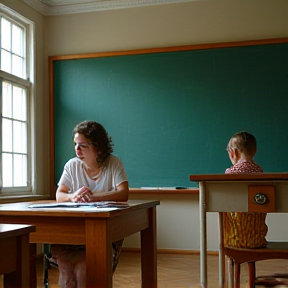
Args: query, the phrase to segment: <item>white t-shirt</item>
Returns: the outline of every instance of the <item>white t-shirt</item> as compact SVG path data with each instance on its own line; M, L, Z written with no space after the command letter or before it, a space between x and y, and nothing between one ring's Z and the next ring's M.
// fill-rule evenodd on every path
M83 186L88 187L95 193L99 192L115 191L117 186L126 181L128 181L124 167L120 159L115 156L110 155L106 160L101 170L96 179L90 179L86 172L84 168L84 164L81 160L76 157L71 159L65 164L63 173L58 183L58 186L63 185L67 186L72 194Z

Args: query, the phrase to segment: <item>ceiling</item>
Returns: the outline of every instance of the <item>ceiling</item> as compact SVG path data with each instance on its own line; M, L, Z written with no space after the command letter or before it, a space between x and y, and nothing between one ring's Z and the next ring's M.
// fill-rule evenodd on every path
M114 9L127 8L141 6L153 5L173 3L183 2L198 1L196 0L22 0L26 3L32 7L36 10L44 15L59 15L77 13L89 12L93 11Z

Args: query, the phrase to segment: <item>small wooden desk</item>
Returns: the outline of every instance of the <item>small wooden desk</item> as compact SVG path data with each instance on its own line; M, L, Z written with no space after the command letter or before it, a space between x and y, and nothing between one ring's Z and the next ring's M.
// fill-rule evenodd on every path
M249 186L262 186L264 187L271 186L275 187L275 212L288 212L288 173L263 173L259 174L222 174L190 175L190 180L192 181L199 182L199 201L200 235L200 277L201 287L208 288L207 273L207 243L206 212L251 212L248 208L248 192ZM222 246L222 241L220 238L219 259L219 287L224 287L224 272L222 268L223 267L224 259L221 248ZM222 224L220 221L220 236L222 233Z
M54 208L29 208L28 206L31 204L56 201L38 201L36 202L26 202L0 205L0 223L11 223L32 224L36 226L36 232L30 234L30 243L86 244L86 287L108 288L112 287L112 242L122 239L130 235L140 231L141 235L141 258L142 280L142 288L157 288L157 265L156 222L156 205L160 205L160 201L129 201L130 208L112 210L114 211L101 211L95 212L76 208L72 209ZM31 282L30 288L35 287L35 283Z
M0 225L0 275L4 275L4 287L15 287L13 288L22 287L29 287L29 269L30 265L29 240L29 233L36 231L35 227L30 225L1 224Z

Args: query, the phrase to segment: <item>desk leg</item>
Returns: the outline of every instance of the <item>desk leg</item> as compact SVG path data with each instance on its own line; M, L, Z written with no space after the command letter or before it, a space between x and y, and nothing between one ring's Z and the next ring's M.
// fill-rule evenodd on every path
M4 288L14 288L25 287L36 288L36 275L35 258L35 253L32 255L34 256L32 259L31 256L32 252L36 252L36 246L36 244L31 244L30 246L35 249L35 250L30 250L29 247L29 234L25 234L16 238L16 245L15 249L17 254L16 266L15 264L16 270L13 272L9 273L4 276ZM35 272L35 278L31 277L33 272Z
M37 286L37 279L36 264L37 246L37 244L35 243L30 243L29 246L30 247L25 250L30 252L30 286L28 287L32 288L36 288Z
M141 231L141 258L142 280L142 288L157 288L157 253L156 230L156 207L148 209L149 217L149 227Z
M109 219L94 219L86 219L86 273L86 287L108 288L112 288L112 246L111 235L107 226Z
M204 182L199 182L199 207L200 229L200 283L202 288L206 288L208 287L207 276L207 237L206 216L206 197L205 186Z
M218 215L219 234L219 286L220 288L224 288L225 280L225 266L226 268L225 261L225 256L223 253L224 242L223 235L224 235L223 228L223 212L219 212Z

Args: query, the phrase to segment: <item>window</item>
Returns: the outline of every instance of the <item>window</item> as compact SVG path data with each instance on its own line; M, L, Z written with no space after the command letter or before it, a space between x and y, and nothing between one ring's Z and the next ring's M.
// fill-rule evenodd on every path
M34 85L33 77L34 59L33 42L34 24L29 20L1 4L0 5L0 29L1 33L0 42L0 103L1 116L0 120L1 124L0 141L0 195L26 194L33 193L34 188L33 169L34 165L33 162L34 157L32 149L33 145L33 138L31 137L33 129L33 103L32 99Z

